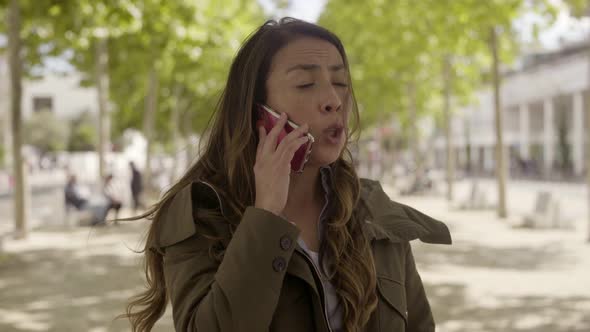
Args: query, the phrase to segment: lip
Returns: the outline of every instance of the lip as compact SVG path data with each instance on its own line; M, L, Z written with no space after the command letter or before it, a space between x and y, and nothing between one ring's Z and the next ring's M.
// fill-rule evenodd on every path
M344 126L339 123L335 123L324 129L323 133L332 133L336 131L337 132L342 132L344 128Z
M339 123L335 123L323 130L324 136L327 142L333 145L337 145L340 144L343 138L344 134L344 126Z

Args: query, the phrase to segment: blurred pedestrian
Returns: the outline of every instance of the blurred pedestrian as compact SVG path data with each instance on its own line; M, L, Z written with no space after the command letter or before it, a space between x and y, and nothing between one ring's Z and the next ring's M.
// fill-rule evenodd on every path
M78 210L82 210L88 201L82 196L78 185L76 176L71 174L68 177L64 191L66 210L67 212L71 208Z
M155 206L135 219L152 219L145 247L147 289L132 300L124 316L130 319L133 331L149 331L163 314L170 301L176 331L331 331L335 332L434 331L435 324L421 279L417 271L409 241L419 238L430 243L451 243L451 237L446 225L407 206L391 201L378 182L357 177L348 149L359 115L351 85L350 72L344 49L338 37L322 27L292 18L266 22L245 41L235 57L198 160ZM296 129L286 119L299 124Z
M134 213L136 213L139 208L144 208L143 204L141 200L141 195L143 191L143 182L141 173L137 168L134 162L132 160L129 164L131 171L131 178L130 187L132 196Z
M105 214L105 220L110 210L114 211L114 216L115 224L118 224L118 218L119 212L122 207L122 203L123 201L122 196L123 190L117 184L112 174L108 174L105 178L104 182L103 193L104 196L107 200L107 208Z
M69 216L74 217L76 223L88 223L91 225L104 225L106 216L110 205L108 200L105 202L105 198L93 196L88 194L84 194L82 188L79 186L76 175L70 174L68 177L64 192L65 196L66 212ZM84 213L80 214L76 214L69 215L69 213L73 209Z

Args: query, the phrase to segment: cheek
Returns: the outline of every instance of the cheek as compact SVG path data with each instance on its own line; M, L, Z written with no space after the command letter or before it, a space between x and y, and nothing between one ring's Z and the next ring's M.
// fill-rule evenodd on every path
M345 107L349 110L352 106L352 100L353 102L352 96L350 92L351 91L347 89L347 90L340 93L339 95L343 104L343 107Z
M343 113L344 120L347 126L348 126L352 111L352 107L350 103L343 105L342 113Z
M300 94L286 93L283 95L283 99L276 101L278 109L279 110L288 114L290 119L296 123L300 125L307 123L313 127L314 115L313 99Z

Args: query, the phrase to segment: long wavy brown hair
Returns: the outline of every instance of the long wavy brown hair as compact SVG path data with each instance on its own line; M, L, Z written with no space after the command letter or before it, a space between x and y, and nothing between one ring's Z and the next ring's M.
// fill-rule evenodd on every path
M196 181L205 180L215 188L223 200L223 217L215 213L197 213L195 220L197 225L205 221L228 223L233 230L239 222L246 207L255 204L255 181L253 169L258 141L255 125L256 121L254 109L255 102L266 102L265 84L272 59L278 50L297 38L306 37L319 38L335 45L348 69L348 62L342 43L333 33L317 25L290 18L284 18L279 21L268 21L248 37L238 52L231 66L227 82L208 127L205 143L196 162L177 183L168 190L161 199L144 214L133 219L152 219L144 251L147 287L145 291L131 298L125 314L120 316L130 319L133 331L150 331L158 319L164 314L168 300L163 271L163 252L150 247L158 237L157 230L165 219L161 217L161 213L174 196L182 189ZM368 321L377 304L375 267L370 246L363 232L361 221L352 214L360 198L360 182L353 165L351 152L346 147L340 157L331 167L333 171L333 200L332 213L325 227L325 236L320 249L320 259L329 263L328 274L342 303L346 331L361 331ZM358 135L353 136L359 127L359 113L351 88L351 108L352 119L347 137L347 143L358 139ZM211 255L217 260L222 259L223 245L220 250L211 250ZM230 239L216 238L217 244L226 242ZM210 239L216 236L206 234Z

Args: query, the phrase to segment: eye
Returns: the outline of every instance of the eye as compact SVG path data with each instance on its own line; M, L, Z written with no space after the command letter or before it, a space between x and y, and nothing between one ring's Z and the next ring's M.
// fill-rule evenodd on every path
M306 89L311 87L314 86L314 83L306 83L308 84L297 85L296 87L299 89Z
M348 87L348 84L347 83L339 82L334 82L332 83L334 86L346 88Z

